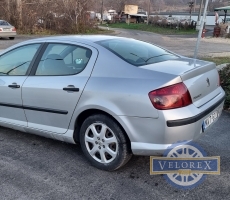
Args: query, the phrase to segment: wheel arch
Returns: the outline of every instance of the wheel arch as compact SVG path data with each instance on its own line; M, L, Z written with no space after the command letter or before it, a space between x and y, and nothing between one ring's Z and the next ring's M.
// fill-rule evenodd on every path
M92 115L98 114L102 114L107 116L111 118L118 124L125 134L125 136L129 144L129 148L131 149L131 142L129 137L127 133L121 124L115 117L108 113L104 111L97 109L88 109L86 110L85 110L79 114L75 121L74 130L73 138L76 143L77 143L81 140L79 140L79 135L80 129L82 125L86 118Z

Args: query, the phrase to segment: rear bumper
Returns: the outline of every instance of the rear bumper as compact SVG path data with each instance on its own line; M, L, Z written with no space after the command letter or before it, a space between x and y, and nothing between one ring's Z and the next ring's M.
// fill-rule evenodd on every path
M143 155L147 156L152 155L162 155L165 150L173 144L183 141L189 142L194 141L198 139L209 131L221 115L224 103L225 95L223 89L220 94L200 108L195 107L197 106L192 105L179 109L170 110L164 111L159 111L159 119L145 118L140 118L122 117L123 121L126 125L125 129L130 139L131 143L131 148L134 155ZM204 121L208 116L218 110L219 116L204 132L202 126Z
M211 112L220 105L224 102L225 98L225 97L224 95L221 99L209 108L201 113L195 116L189 118L177 120L173 120L167 121L167 126L170 127L174 127L186 125L194 123L205 117L205 116Z
M16 32L0 32L0 37L14 37L18 34Z
M163 155L164 151L173 144L155 144L145 143L135 142L131 142L131 148L134 155L150 156L155 155Z

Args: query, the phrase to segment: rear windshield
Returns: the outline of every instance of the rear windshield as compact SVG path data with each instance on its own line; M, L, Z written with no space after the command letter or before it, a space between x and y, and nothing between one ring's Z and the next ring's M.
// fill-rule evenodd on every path
M165 50L151 44L144 42L136 40L118 39L108 39L110 40L105 40L97 42L97 43L106 48L118 56L122 59L131 64L137 66L141 66L159 62L161 62L178 58L179 57Z

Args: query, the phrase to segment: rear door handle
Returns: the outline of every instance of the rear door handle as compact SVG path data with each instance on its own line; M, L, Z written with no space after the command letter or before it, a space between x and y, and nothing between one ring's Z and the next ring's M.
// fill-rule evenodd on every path
M8 85L8 87L13 88L20 88L20 85L15 84L13 83L12 85Z
M68 91L79 92L79 88L75 88L74 86L70 86L63 88L64 91Z

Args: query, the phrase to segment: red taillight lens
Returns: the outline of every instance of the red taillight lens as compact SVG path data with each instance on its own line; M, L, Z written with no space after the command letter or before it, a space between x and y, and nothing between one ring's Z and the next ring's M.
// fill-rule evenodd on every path
M13 29L12 27L12 31L16 31L16 30L15 26Z
M2 28L0 28L0 31L2 31Z
M184 84L185 83L180 83L173 85L155 90L150 92L149 95L149 97L153 105L156 109L163 110L179 108L187 106L191 104L192 104L191 96L190 96L189 92Z

